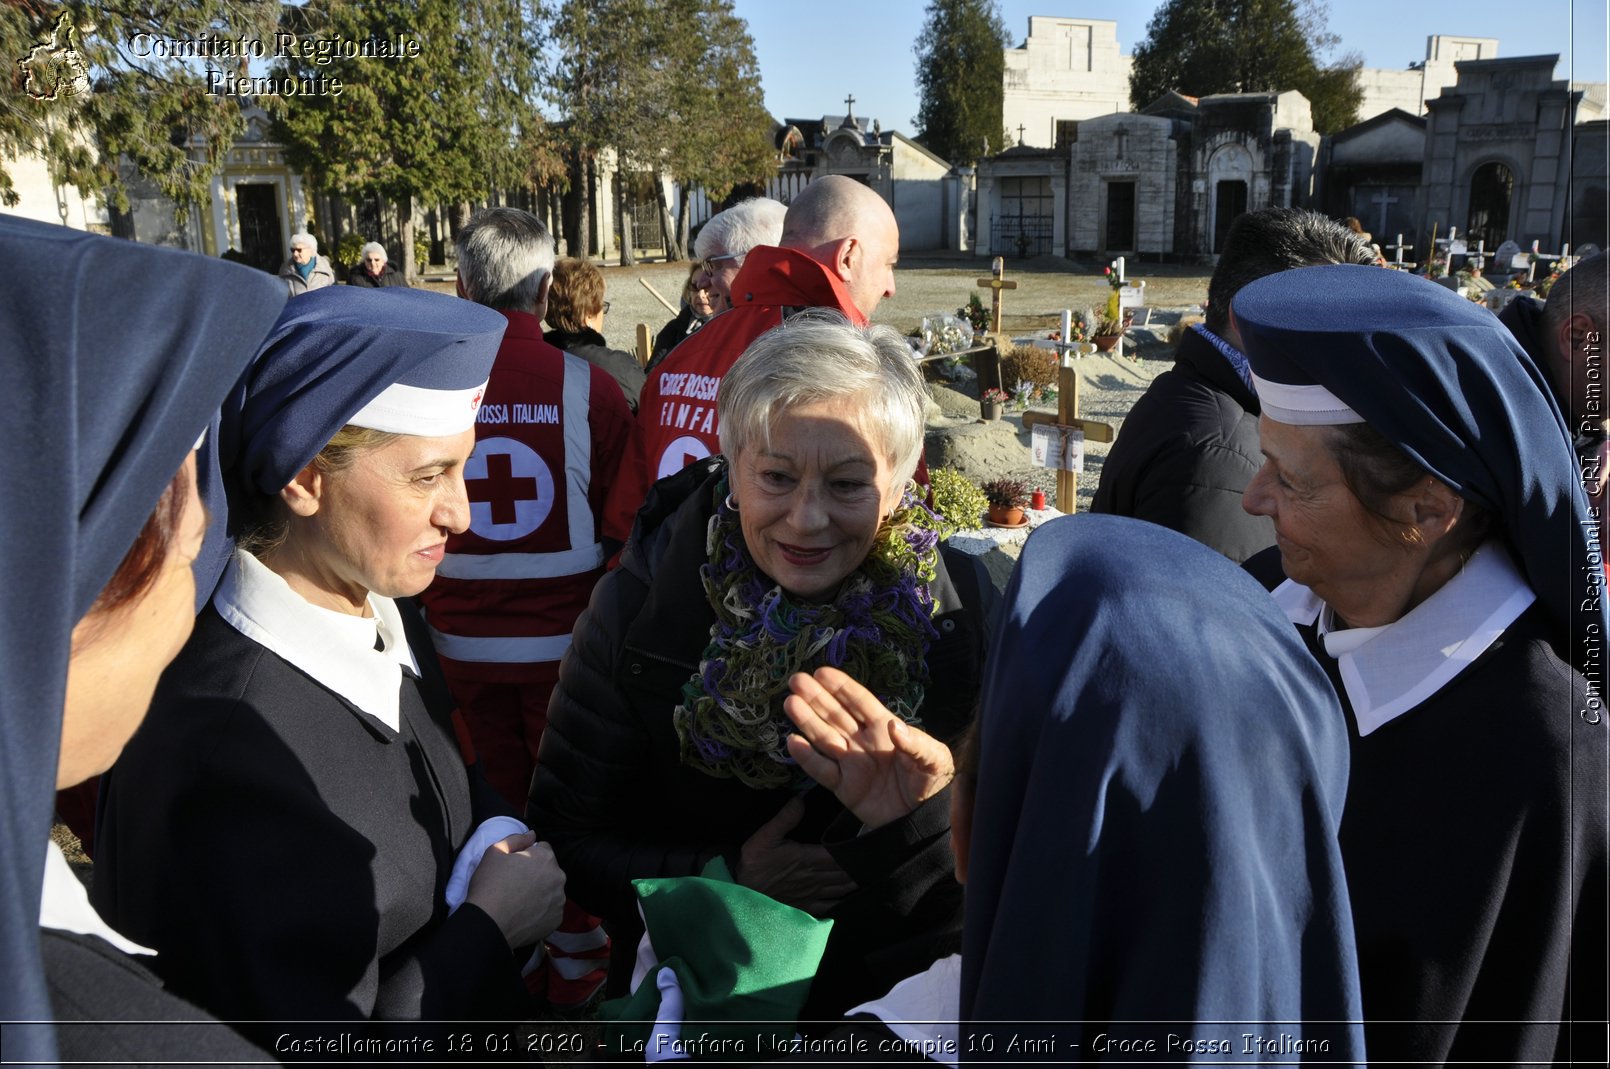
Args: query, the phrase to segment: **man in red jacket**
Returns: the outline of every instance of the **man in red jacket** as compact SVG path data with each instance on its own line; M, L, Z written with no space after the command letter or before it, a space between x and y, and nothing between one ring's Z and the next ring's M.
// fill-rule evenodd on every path
M457 236L459 295L501 312L509 322L477 417L476 447L463 472L470 506L470 528L449 538L435 582L421 595L436 651L486 777L517 811L523 810L559 662L606 560L597 519L630 431L631 416L620 388L606 372L543 341L542 325L555 257L552 239L539 219L516 208L492 208L478 214ZM596 921L567 903L564 922L548 941L551 971L544 975L547 998L559 1009L585 1002L601 982L608 946Z
M715 398L722 377L753 340L797 311L808 308L833 308L863 326L882 299L895 294L894 267L898 258L899 236L895 216L882 198L867 186L844 176L830 176L811 182L786 211L781 246L752 248L730 287L733 308L717 316L683 342L652 372L640 397L639 410L623 464L607 501L604 524L606 538L624 543L652 483L719 449Z

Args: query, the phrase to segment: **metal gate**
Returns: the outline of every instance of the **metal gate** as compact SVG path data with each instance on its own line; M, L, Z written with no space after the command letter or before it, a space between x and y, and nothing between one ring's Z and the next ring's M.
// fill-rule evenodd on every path
M1021 258L1049 254L1053 246L1054 208L1049 177L1012 177L1000 179L999 211L991 216L991 249L1000 254L1014 253Z

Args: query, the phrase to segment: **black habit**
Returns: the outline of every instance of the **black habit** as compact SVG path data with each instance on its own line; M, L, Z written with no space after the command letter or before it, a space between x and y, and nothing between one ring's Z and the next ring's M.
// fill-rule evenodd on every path
M1340 840L1352 900L1370 1060L1376 1063L1472 1061L1511 1064L1604 1058L1602 1023L1606 1006L1606 743L1603 728L1579 714L1590 706L1584 678L1562 659L1551 643L1548 616L1540 600L1520 615L1484 653L1428 699L1362 737L1336 658L1328 656L1316 624L1297 624L1298 632L1336 688L1348 720L1352 763ZM1277 548L1246 565L1272 590L1283 581Z
M402 674L400 730L393 731L226 622L214 604L203 613L188 644L164 676L148 718L105 781L93 903L115 929L159 952L152 965L172 990L227 1020L461 1019L524 1016L517 962L495 922L467 902L449 917L443 891L455 857L481 820L506 810L477 773L468 775L449 717L450 701L432 656L416 657L425 678ZM411 647L430 650L418 617L403 610Z

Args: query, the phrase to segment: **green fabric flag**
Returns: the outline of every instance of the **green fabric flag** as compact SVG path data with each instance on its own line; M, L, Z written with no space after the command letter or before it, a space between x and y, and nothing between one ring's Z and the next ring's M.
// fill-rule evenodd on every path
M605 1057L615 1058L654 1053L653 1026L662 999L656 981L661 969L673 969L685 1001L680 1045L693 1059L755 1059L787 1049L826 945L832 921L822 920L734 882L722 858L716 857L700 876L632 881L658 962L631 996L602 1003L598 1015L604 1022Z

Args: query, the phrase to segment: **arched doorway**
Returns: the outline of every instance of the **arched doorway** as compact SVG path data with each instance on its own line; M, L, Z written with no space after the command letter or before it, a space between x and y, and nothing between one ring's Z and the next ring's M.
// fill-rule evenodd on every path
M1212 197L1210 230L1211 248L1214 253L1220 252L1231 223L1248 209L1248 191L1253 169L1253 160L1246 148L1238 144L1227 144L1218 149L1209 160L1208 168L1209 188Z
M1507 166L1498 162L1491 162L1481 166L1472 174L1469 198L1469 211L1466 234L1470 247L1474 249L1478 241L1485 241L1487 250L1495 249L1509 238L1508 230L1511 198L1514 184L1513 174Z

